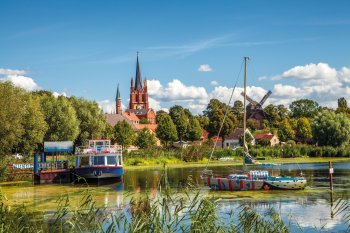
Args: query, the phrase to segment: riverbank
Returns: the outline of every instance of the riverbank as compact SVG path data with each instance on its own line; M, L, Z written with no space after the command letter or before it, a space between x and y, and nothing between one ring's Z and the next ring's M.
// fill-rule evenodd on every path
M180 160L176 160L172 159L171 163L167 163L167 159L159 160L152 159L152 161L148 161L145 158L146 163L140 163L137 165L126 165L124 166L126 170L150 169L158 169L164 167L164 163L168 168L197 167L206 167L209 159L204 159L200 161L196 162L185 162ZM350 158L328 157L298 157L296 158L267 158L266 160L260 161L262 164L267 163L281 164L304 163L326 163L330 161L335 162L346 162L350 161ZM207 165L211 167L218 166L237 166L242 165L242 159L234 156L232 161L221 161L215 160L211 162Z

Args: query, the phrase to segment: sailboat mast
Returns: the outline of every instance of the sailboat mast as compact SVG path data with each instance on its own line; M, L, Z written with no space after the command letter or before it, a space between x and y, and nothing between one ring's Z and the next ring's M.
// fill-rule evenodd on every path
M244 110L243 128L243 142L244 152L248 152L248 147L246 143L246 88L247 70L247 62L249 59L249 57L244 57L244 104L243 102ZM243 168L245 165L245 156L244 154L243 161Z

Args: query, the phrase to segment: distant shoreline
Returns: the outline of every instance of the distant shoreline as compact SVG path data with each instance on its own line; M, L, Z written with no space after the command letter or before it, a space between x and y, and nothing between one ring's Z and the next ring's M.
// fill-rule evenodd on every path
M308 157L299 157L295 158L271 158L267 160L258 162L265 163L287 164L298 163L328 163L329 161L336 162L350 162L350 158L328 157L312 157L314 158ZM171 168L194 167L205 167L207 163L205 160L200 162L186 162L180 163L166 164L166 168ZM242 161L234 160L236 161L216 161L209 162L209 167L220 166L237 166L242 165ZM163 164L156 164L154 165L140 165L130 166L124 165L125 170L152 169L157 169L165 167Z

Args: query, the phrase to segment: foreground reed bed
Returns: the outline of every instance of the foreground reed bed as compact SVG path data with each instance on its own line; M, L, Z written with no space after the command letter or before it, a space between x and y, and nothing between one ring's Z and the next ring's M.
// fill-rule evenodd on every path
M28 211L24 205L15 207L8 206L4 203L6 197L0 194L0 232L114 232L154 232L158 233L167 232L242 232L246 233L253 232L290 232L291 223L286 224L273 208L263 213L247 206L243 206L228 213L222 213L218 211L218 204L221 200L214 197L203 197L202 192L196 188L195 184L189 179L185 188L181 191L171 190L167 184L165 174L164 178L158 188L158 192L154 195L146 194L135 194L126 195L123 208L97 207L101 205L94 201L94 196L87 190L79 204L75 206L71 205L69 195L62 196L57 201L57 209L52 212L36 212ZM335 214L340 214L349 210L348 202L340 201L334 206ZM345 215L349 221L349 214Z

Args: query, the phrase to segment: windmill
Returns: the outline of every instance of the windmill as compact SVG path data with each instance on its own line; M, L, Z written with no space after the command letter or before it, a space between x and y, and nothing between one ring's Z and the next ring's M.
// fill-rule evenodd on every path
M260 101L261 102L258 102L248 96L246 96L246 100L247 99L249 103L246 107L247 117L247 119L252 118L260 121L263 120L265 115L263 109L263 105L267 99L267 98L273 93L269 90ZM241 95L244 96L244 92L242 92Z

